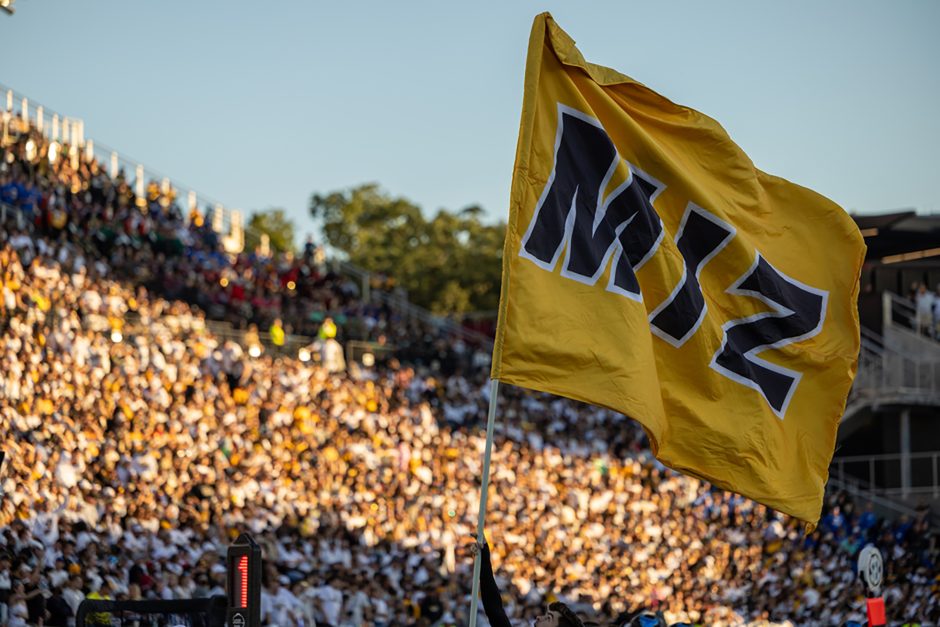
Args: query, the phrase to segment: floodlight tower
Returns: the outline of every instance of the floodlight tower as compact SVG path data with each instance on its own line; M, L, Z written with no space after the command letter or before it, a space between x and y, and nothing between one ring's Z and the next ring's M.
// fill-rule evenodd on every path
M16 0L0 0L0 9L10 15L12 15L15 13L15 9L14 5Z

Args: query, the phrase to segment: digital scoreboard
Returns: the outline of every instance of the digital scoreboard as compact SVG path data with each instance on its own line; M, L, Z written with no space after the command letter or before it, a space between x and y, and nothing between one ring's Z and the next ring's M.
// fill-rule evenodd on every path
M260 546L247 534L242 534L228 547L227 558L227 594L228 598L227 623L228 627L261 627L261 575L262 559Z

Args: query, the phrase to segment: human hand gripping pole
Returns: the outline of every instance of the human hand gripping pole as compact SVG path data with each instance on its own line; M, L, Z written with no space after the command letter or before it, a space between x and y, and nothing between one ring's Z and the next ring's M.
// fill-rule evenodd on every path
M479 556L481 566L479 575L480 589L479 597L483 606L483 610L491 627L513 627L504 609L500 592L496 582L491 562L489 547L486 542L479 544L474 537L469 552L475 557Z
M489 474L498 391L499 381L491 378L490 385L490 393L486 433L486 440L482 476L480 502L477 531L477 544L482 546L485 541L484 526L489 480ZM472 585L472 592L469 627L476 627L479 602L481 562L482 558L479 551L475 555Z

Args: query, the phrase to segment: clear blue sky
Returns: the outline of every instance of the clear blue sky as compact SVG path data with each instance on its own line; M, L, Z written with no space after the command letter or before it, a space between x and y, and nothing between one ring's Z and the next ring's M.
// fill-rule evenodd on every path
M17 0L15 17L0 16L0 81L50 108L85 120L86 134L233 207L248 210L284 206L304 232L311 228L306 209L310 194L376 181L393 194L411 198L427 211L480 204L492 219L505 219L520 110L525 51L532 17L546 9L576 41L588 60L616 68L681 103L703 111L720 121L760 168L818 190L853 212L878 212L908 206L923 212L940 212L940 2L928 0L767 2L750 0L721 2L532 2L527 0L463 2L166 1L162 2Z

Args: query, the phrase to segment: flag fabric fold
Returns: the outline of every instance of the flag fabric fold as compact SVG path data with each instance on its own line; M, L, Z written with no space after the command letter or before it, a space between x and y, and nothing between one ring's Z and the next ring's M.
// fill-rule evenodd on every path
M638 420L648 433L655 456L665 464L751 498L815 525L818 519L839 423L857 365L859 329L856 301L865 245L855 224L840 207L815 192L758 170L715 120L673 102L619 72L586 62L570 37L546 13L536 17L528 49L523 106L503 264L502 291L492 373L494 379L611 408Z

